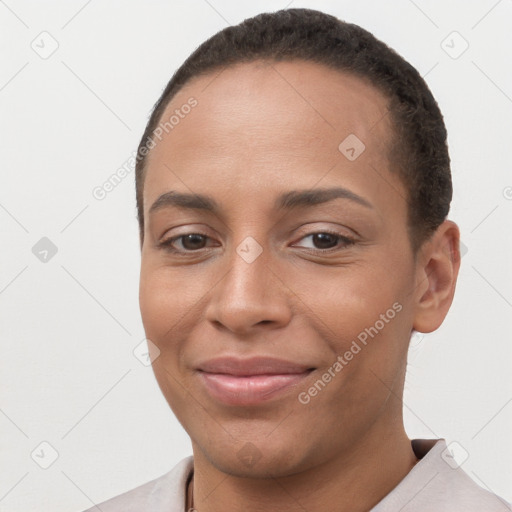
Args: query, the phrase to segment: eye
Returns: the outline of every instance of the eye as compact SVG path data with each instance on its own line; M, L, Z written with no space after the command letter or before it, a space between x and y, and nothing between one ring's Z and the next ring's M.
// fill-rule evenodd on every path
M191 252L198 251L205 248L208 240L212 240L208 236L201 233L189 233L166 239L159 243L159 247L162 247L173 252Z
M309 241L302 245L294 244L296 246L319 252L326 252L336 250L341 250L346 247L354 244L355 240L335 232L323 231L308 234L299 240ZM179 253L192 253L207 248L208 242L212 240L209 236L201 233L189 233L169 238L164 240L157 245L172 252Z
M341 250L346 247L355 244L355 240L337 233L326 231L312 233L302 238L301 240L309 240L308 244L299 246L308 249L312 249L313 251L324 252L335 250ZM297 244L293 245L297 247Z

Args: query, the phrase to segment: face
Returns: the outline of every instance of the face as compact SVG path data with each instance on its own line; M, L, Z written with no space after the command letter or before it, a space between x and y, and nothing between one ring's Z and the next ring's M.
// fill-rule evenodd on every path
M171 408L192 439L195 457L202 457L221 471L245 476L290 475L346 454L402 427L401 400L409 336L414 323L412 304L415 286L415 265L407 233L406 189L390 168L386 152L392 136L386 98L360 79L311 63L295 61L268 64L260 62L239 65L192 80L173 98L161 120L166 122L177 108L183 116L150 152L143 195L145 221L140 286L140 306L146 334L153 347L153 368L160 387ZM179 109L192 98L198 103L191 109Z

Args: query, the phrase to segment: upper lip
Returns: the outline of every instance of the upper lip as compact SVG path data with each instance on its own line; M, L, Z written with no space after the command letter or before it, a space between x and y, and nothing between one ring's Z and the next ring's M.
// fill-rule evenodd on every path
M268 357L254 357L248 358L226 357L219 357L203 362L198 366L198 370L209 373L220 374L226 374L236 376L242 376L263 375L268 374L272 375L283 374L299 374L313 369L310 365L306 365L289 361Z

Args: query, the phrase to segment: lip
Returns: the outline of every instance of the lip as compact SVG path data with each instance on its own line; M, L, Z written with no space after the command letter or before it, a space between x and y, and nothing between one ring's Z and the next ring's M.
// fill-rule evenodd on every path
M262 357L240 358L226 356L228 357L218 357L204 362L198 365L198 370L209 373L220 374L226 374L234 376L249 376L271 374L298 374L306 371L312 369L311 365L307 365L270 357Z
M232 357L223 357L204 362L197 368L199 376L208 393L215 399L229 405L249 406L264 402L281 395L304 380L315 369L310 366L274 358L264 357L255 357L247 359L243 359Z

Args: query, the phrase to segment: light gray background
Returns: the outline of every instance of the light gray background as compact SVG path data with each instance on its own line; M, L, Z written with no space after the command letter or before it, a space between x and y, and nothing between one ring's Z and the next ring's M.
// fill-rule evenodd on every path
M458 222L466 248L454 303L445 324L436 333L412 339L404 408L409 437L444 437L454 444L455 457L479 484L512 501L512 457L511 310L512 306L510 221L512 208L511 142L512 124L512 72L510 67L512 6L511 0L467 1L263 1L241 2L221 0L164 1L26 1L0 0L1 65L0 70L0 138L1 152L0 223L1 227L0 284L1 357L0 362L0 511L78 511L165 473L191 451L189 440L163 399L152 373L132 352L145 339L138 308L138 273L140 260L132 172L101 202L91 194L134 153L151 109L171 75L195 47L216 31L260 12L289 7L314 7L365 27L408 59L426 78L443 111L448 126L455 192L450 218ZM59 252L43 263L31 250L43 236L54 242ZM51 463L54 449L59 457L45 470L39 466ZM44 55L57 43L59 47L51 56Z

